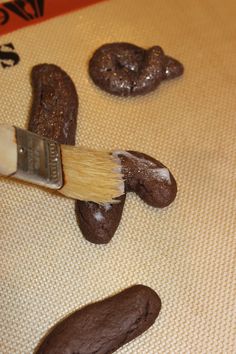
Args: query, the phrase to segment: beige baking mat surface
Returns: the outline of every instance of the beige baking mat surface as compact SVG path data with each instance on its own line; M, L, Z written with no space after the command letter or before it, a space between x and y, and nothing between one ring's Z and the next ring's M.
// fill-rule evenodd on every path
M149 354L170 353L235 353L236 321L236 167L236 54L235 1L208 0L201 1L185 0L112 0L0 37L1 44L12 42L21 58L20 64L12 68L0 69L0 88L1 92L0 123L6 122L25 127L31 100L30 72L33 65L45 62L57 64L70 74L78 90L80 101L77 135L77 143L94 148L134 149L154 156L170 168L177 179L179 191L176 201L166 210L157 210L146 205L134 195L128 195L121 224L112 241L106 246L94 245L84 240L76 222L73 201L0 178L1 295L0 314L1 354L31 354L39 340L54 323L74 310L137 283L149 285L159 293L163 304L161 313L153 328L121 349L119 353ZM115 41L128 41L144 47L160 44L168 54L183 61L186 70L183 77L163 84L155 92L143 97L124 99L111 96L96 88L89 79L87 72L87 62L93 51L101 44Z

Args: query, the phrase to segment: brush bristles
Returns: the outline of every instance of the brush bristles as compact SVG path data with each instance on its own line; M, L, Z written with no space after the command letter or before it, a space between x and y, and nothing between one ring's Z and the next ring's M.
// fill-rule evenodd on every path
M107 151L96 151L72 147L70 146L62 145L61 148L62 162L64 177L64 187L58 191L68 197L85 201L92 201L100 204L105 203L113 203L118 202L114 199L124 193L124 184L120 168L119 160L114 157Z

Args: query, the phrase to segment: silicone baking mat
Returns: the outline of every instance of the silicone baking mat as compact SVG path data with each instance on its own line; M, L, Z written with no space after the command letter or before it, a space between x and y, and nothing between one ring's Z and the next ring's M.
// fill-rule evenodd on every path
M0 4L0 31L16 30L0 36L0 123L8 122L22 127L26 127L31 101L30 71L33 65L44 62L57 64L69 74L75 83L80 99L77 135L77 143L93 148L128 149L142 151L155 157L168 166L177 179L179 191L176 201L167 209L157 210L146 205L136 195L128 194L121 223L112 241L106 246L93 245L84 239L77 225L74 212L74 202L38 189L1 178L0 183L1 294L0 311L1 354L31 354L39 340L53 324L74 310L88 303L104 298L136 283L142 283L155 289L162 299L162 309L157 321L146 333L120 349L119 353L149 354L172 353L235 353L236 323L236 137L236 46L235 1L203 0L109 0L81 8L81 1L62 11L72 11L58 17L49 16L49 2L44 0L44 15L32 8L32 0L27 6L28 20L14 18L17 14ZM185 73L181 78L162 84L156 91L145 96L128 99L111 96L97 89L88 77L87 63L94 50L102 44L116 41L127 41L146 48L158 44L170 55L179 59L185 65ZM41 21L43 16L52 19L24 28L24 23L31 24Z

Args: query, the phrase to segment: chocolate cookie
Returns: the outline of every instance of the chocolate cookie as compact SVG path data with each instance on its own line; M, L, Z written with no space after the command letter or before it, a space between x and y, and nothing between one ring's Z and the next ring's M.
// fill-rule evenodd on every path
M113 153L120 159L122 167L122 172L125 178L125 186L126 192L134 192L146 203L154 207L163 208L167 206L173 202L176 196L177 190L177 184L172 174L163 164L151 157L145 154L133 151L118 151ZM104 244L109 242L114 235L120 222L125 201L125 196L121 196L119 204L107 205L104 206L93 203L89 203L78 201L76 203L76 213L79 226L84 237L89 241L98 244Z
M146 50L130 43L111 43L103 45L96 50L89 62L89 73L94 83L102 89L112 94L120 96L133 96L145 94L156 89L159 84L164 80L174 78L183 74L184 69L182 64L175 59L165 55L161 47L157 46L151 47L150 49Z
M161 301L158 295L151 288L141 285L137 285L123 291L120 293L104 300L87 306L73 313L54 327L47 337L46 336L34 354L73 354L77 353L84 354L109 354L114 352L119 348L144 332L155 322L161 308Z
M40 64L32 68L32 80L33 96L32 107L28 127L29 130L44 137L54 140L61 144L67 144L74 145L78 110L78 98L75 86L67 73L57 66L52 64Z

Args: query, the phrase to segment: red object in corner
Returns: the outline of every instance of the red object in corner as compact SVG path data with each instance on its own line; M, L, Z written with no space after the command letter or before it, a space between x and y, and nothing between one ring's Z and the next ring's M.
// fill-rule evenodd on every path
M8 33L24 27L40 23L51 18L92 5L106 0L24 0L22 1L16 0L5 2L0 4L0 35Z

